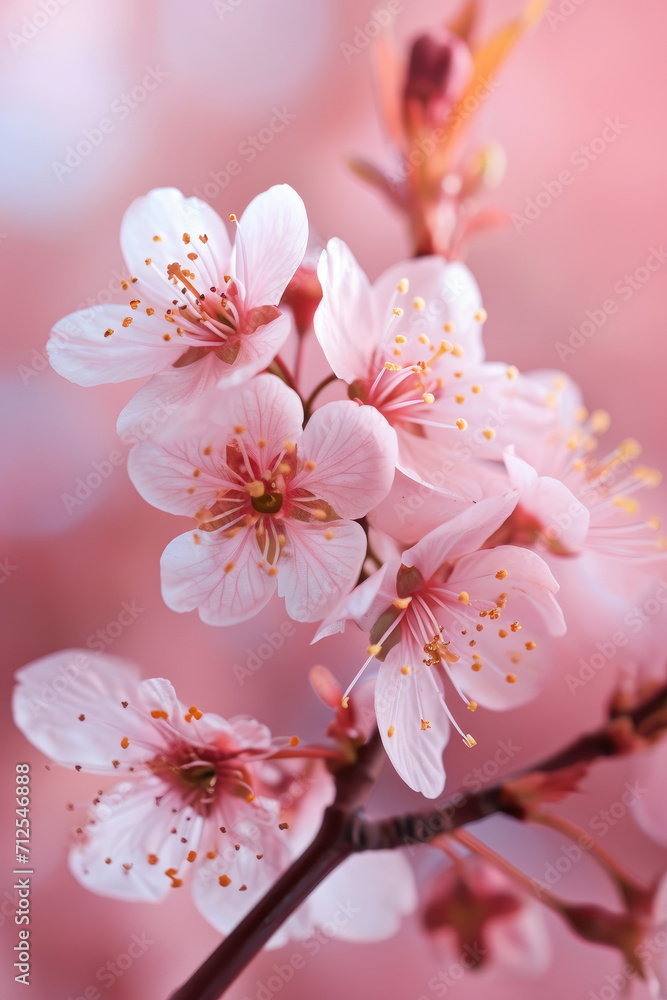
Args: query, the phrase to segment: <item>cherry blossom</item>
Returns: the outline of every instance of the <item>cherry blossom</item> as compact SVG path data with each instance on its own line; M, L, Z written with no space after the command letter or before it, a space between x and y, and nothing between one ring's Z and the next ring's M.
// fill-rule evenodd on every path
M324 295L315 315L315 333L336 376L348 383L348 395L377 408L395 428L399 443L399 469L407 475L430 484L440 476L446 462L447 493L474 501L482 496L474 468L458 452L462 432L475 434L477 458L500 458L504 436L498 434L516 409L515 424L528 405L533 422L541 415L524 396L516 367L485 362L481 334L486 315L476 282L467 267L432 255L400 263L383 273L373 287L347 246L340 239L331 239L323 253L317 270Z
M442 758L452 722L468 747L473 747L477 741L458 726L446 702L446 691L451 687L473 712L479 704L498 711L526 702L538 692L549 663L550 637L564 634L565 622L554 596L559 587L546 564L535 552L515 546L481 548L516 506L516 495L510 494L481 502L426 535L420 542L383 566L342 601L317 632L317 639L342 629L349 618L369 633L368 656L353 684L375 658L379 661L375 700L376 714L384 745L393 765L407 784L432 799L441 793L446 778Z
M85 650L64 650L33 662L17 671L13 705L15 724L36 748L60 765L86 773L122 777L118 783L96 795L88 822L77 829L69 858L70 871L83 886L99 894L123 900L158 902L190 877L195 901L204 918L224 933L228 933L313 838L333 791L333 779L320 763L315 748L301 748L297 738L275 739L265 725L243 715L229 720L181 703L169 681L159 677L142 681L136 666L118 658ZM353 918L337 928L341 938L375 940L395 933L403 915L416 907L416 896L411 868L399 852L380 852L368 866L367 859L351 858L320 887L271 943L276 947L290 936L308 933L331 918L337 900L353 898L359 905Z
M52 367L70 380L84 386L153 376L121 413L118 427L121 434L151 414L158 407L177 407L197 397L203 390L223 380L232 384L258 373L271 362L289 334L290 320L276 308L306 249L308 226L302 199L287 185L276 185L255 198L240 217L233 246L223 222L210 206L197 198L186 198L175 188L158 188L132 202L121 225L121 247L130 277L121 283L130 300L126 305L102 305L70 315L55 325L47 348Z
M276 590L285 598L288 614L297 621L322 620L336 601L356 583L366 554L366 536L356 521L388 493L394 473L397 446L390 427L376 409L349 401L333 402L317 410L302 431L303 409L298 395L272 375L260 375L246 385L228 391L212 390L187 417L174 422L132 451L129 461L129 475L142 496L159 509L196 518L197 527L172 541L162 556L162 590L167 605L178 612L198 608L201 619L210 624L224 625L249 619L264 607Z
M545 920L537 902L522 891L499 869L481 858L471 856L464 860L457 858L452 865L433 880L421 920L428 934L445 948L449 956L460 961L470 970L496 972L503 971L522 976L537 976L547 968L551 957L551 948Z

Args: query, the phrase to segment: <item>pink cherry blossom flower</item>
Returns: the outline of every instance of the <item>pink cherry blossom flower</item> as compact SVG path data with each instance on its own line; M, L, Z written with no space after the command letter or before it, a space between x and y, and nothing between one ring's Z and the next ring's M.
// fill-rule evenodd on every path
M186 420L164 425L164 431L138 446L129 457L129 475L143 497L160 509L197 518L198 527L172 541L162 556L162 585L164 600L175 611L198 609L203 622L220 625L244 621L266 606L275 590L285 598L288 614L297 621L318 621L355 584L366 554L365 532L355 521L386 495L392 481L396 456L395 439L388 424L375 409L349 401L331 402L317 411L302 431L303 411L299 397L278 378L265 374L231 391L212 390Z
M187 199L175 188L156 189L135 201L125 213L121 228L121 246L131 279L122 283L130 298L129 305L102 305L70 315L55 325L47 347L51 365L62 375L82 386L154 376L132 399L119 418L120 434L146 417L158 406L162 408L184 404L221 380L241 382L269 365L289 334L290 321L276 306L305 252L308 228L305 208L299 196L287 185L276 185L254 199L242 215L232 247L223 221L208 204L196 198Z
M529 449L530 459L525 462L522 448L506 450L504 457L511 485L520 492L519 503L501 537L518 544L536 544L557 554L573 555L587 550L617 558L649 559L658 557L665 546L664 541L655 538L661 524L656 516L638 517L641 503L636 495L645 488L657 486L661 480L660 472L636 463L641 448L635 440L628 439L603 457L596 457L597 437L608 429L609 419L607 412L597 411L589 416L580 408L575 414L566 413L558 419L546 438L538 436Z
M369 633L368 657L353 684L374 658L380 661L375 698L376 716L386 751L405 783L432 799L441 793L445 779L442 757L451 721L469 747L477 742L456 723L445 699L450 686L474 712L478 703L498 711L524 703L537 693L549 661L549 635L562 635L566 628L554 595L559 587L543 560L533 551L514 546L479 549L512 511L517 498L511 495L482 501L425 536L399 558L391 560L344 599L318 631L317 639L340 630L350 618Z
M522 891L500 870L482 859L472 856L463 861L459 859L434 880L422 918L424 927L432 938L445 948L449 956L471 970L497 973L502 970L513 975L536 976L543 972L549 964L551 952L548 930L539 904Z
M476 501L481 495L475 472L460 455L452 462L462 443L461 431L474 435L477 457L500 457L502 437L498 437L514 408L522 403L515 367L485 362L481 333L486 316L476 282L463 263L446 263L440 256L426 256L394 265L372 285L346 245L338 239L330 240L317 268L324 297L315 315L315 333L336 376L348 383L350 396L379 409L395 429L399 443L399 469L411 477L431 483L441 472L441 465L447 461L447 492Z
M317 758L318 748L299 747L297 739L274 739L265 725L244 716L229 720L181 703L168 680L157 678L142 681L135 666L120 659L83 650L67 650L41 658L18 671L13 700L14 720L27 739L51 760L80 772L122 776L121 781L95 797L89 822L77 830L69 861L71 872L83 886L98 894L124 900L158 902L191 877L194 899L202 915L219 930L227 934L311 841L333 796L333 778ZM396 932L402 916L416 906L414 879L406 859L397 852L380 852L370 866L360 867L361 858L350 859L320 887L271 941L275 947L292 935L311 933L334 915L336 900L354 898L357 916L339 929L342 939L375 940Z

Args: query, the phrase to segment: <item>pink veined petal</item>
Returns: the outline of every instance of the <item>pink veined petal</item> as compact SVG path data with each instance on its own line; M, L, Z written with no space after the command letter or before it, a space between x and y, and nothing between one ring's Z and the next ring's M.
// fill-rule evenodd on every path
M496 599L498 590L509 593L507 615L500 616L505 620L508 614L514 620L520 617L512 609L512 599L521 597L536 608L549 632L556 637L565 634L566 627L562 612L554 597L559 590L559 586L545 561L536 552L516 546L509 545L476 551L458 560L447 585L453 590L464 590L477 597L484 599ZM496 577L497 571L506 571L507 577L499 581Z
M221 387L217 392L203 400L199 411L202 421L212 420L218 425L227 429L230 437L240 437L252 455L259 455L259 442L264 440L263 453L267 462L281 455L286 441L297 442L302 435L303 408L298 394L284 384L282 380L273 375L262 374L231 391L228 387ZM238 432L236 427L243 427L244 431Z
M220 385L226 387L243 383L269 366L288 338L291 328L291 322L288 313L283 313L272 321L258 328L253 333L241 335L239 354L233 364L220 363Z
M181 368L171 368L156 375L131 398L119 416L117 423L117 431L125 443L132 445L144 440L160 429L170 415L196 403L204 393L215 389L219 384L223 370L230 367L218 359L212 351L204 357Z
M314 316L314 325L317 338L331 367L337 376L349 383L367 374L375 349L383 336L372 290L365 274L347 246L342 240L335 238L329 241L320 258L317 271L322 288L323 298Z
M407 566L416 566L426 581L446 562L452 562L466 553L475 552L504 522L516 506L518 495L515 491L501 496L489 497L472 506L432 531L412 547L403 553L402 561Z
M374 407L361 406L351 401L338 401L327 404L314 412L304 431L300 449L303 458L314 463L313 471L303 470L294 482L329 502L339 516L346 518L360 518L385 497L392 484L397 456L396 434L386 420Z
M85 386L119 382L154 374L170 367L183 354L184 346L173 340L167 343L161 337L167 325L156 316L150 317L125 305L111 305L97 306L69 315L54 325L46 348L51 365L60 375L77 384ZM131 325L124 327L123 320L132 318Z
M367 852L367 856L354 855L328 876L309 898L310 918L314 927L326 925L337 913L341 914L336 936L337 940L365 942L379 941L393 936L400 928L404 917L416 909L418 902L417 890L412 868L402 852L394 851Z
M442 756L450 734L450 724L433 676L422 663L422 652L417 656L408 644L403 642L389 651L384 662L380 664L375 693L375 707L379 730L386 751L399 776L412 788L428 798L436 798L443 790L445 783L445 772ZM406 675L401 672L401 666L410 666L410 672ZM431 728L422 729L422 720L430 723Z
M120 239L123 256L133 276L139 279L134 286L142 307L165 308L171 307L173 298L181 299L180 286L172 285L167 272L168 265L178 263L194 273L193 285L200 293L207 294L211 286L220 287L223 276L229 268L231 246L225 225L209 204L197 198L186 198L177 188L158 188L136 199L127 210L122 221ZM197 253L197 260L188 259L188 253ZM184 233L190 237L190 243L184 243ZM199 236L208 236L206 244Z
M308 219L303 201L288 184L274 185L253 199L242 214L236 236L232 256L232 273L238 275L246 290L246 305L251 307L266 304L277 305L286 287L302 260L306 249L308 236Z
M174 611L184 612L198 608L201 620L211 625L228 625L248 620L267 604L276 588L276 577L270 577L258 564L262 557L253 530L242 530L234 538L227 538L219 531L212 532L194 531L178 536L166 547L161 560L162 593L165 603Z
M571 492L563 483L556 479L545 476L538 476L533 468L517 456L506 452L504 458L512 486L520 491L520 505L522 509L533 515L548 533L551 540L558 543L559 547L570 552L579 552L584 546L590 524L590 512Z
M373 289L380 312L380 323L382 330L390 320L392 308L397 306L409 311L416 296L423 298L427 308L419 313L420 330L426 333L437 346L444 337L463 348L466 365L481 363L485 357L482 339L483 322L474 316L479 315L482 306L480 291L470 270L460 262L447 263L440 256L425 256L397 263L383 273L374 284ZM397 285L402 278L408 278L410 288L406 294L397 294ZM443 334L444 323L452 323L452 333Z
M387 608L396 595L389 592L392 581L391 574L398 570L400 562L396 561L395 565L386 563L379 569L340 600L334 607L316 633L313 642L345 630L346 621L353 620L365 630L370 628L381 612Z
M305 622L315 622L325 617L333 607L356 583L366 555L366 536L360 525L351 521L334 521L327 524L305 523L291 519L286 526L287 542L278 563L278 594L285 598L287 612L293 620Z
M210 507L218 498L218 491L230 482L226 467L225 449L229 438L227 431L210 421L207 428L194 421L172 424L171 433L159 433L159 440L148 440L137 445L128 457L128 474L133 484L143 498L157 508L171 513L193 516L204 507Z
M112 760L116 760L121 771L151 758L166 745L166 739L140 703L140 677L134 665L118 658L85 650L69 649L43 657L17 671L13 700L14 717L16 724L30 742L48 757L60 764L98 773L116 773ZM124 750L120 743L126 736L130 745Z
M267 847L268 837L264 835L258 852L243 844L237 852L231 842L223 854L198 866L193 878L192 890L195 903L202 916L219 932L224 935L229 934L275 882L290 861L284 844L276 844L275 848ZM272 839L287 838L276 829L276 833L270 835ZM225 876L232 881L227 885L221 885L219 879ZM258 853L263 855L260 859L256 858ZM247 887L239 893L241 886Z
M93 808L94 824L85 827L83 842L73 847L69 857L69 866L73 875L85 888L102 895L123 900L157 902L164 897L173 884L165 872L172 868L182 875L185 859L190 850L197 850L204 820L193 808L184 805L180 796L160 779L151 776L138 782L121 782L105 792ZM158 860L151 865L152 856Z

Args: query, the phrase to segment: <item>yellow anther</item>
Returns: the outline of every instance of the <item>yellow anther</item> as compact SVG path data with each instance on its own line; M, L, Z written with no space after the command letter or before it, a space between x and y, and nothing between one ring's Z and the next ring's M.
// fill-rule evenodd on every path
M477 709L478 705L477 701L471 700L468 704L468 710L473 711L473 712Z
M422 397L424 402L428 404L432 404L435 400L435 396L429 392L425 392Z
M474 747L478 742L468 733L463 739L464 744L470 748Z
M409 286L409 282L407 278L403 278L399 280L397 285L397 289L399 293L404 294L408 292Z
M604 410L596 410L591 415L590 420L592 429L594 433L599 434L605 433L609 428L611 422L611 418L608 412Z
M463 431L467 429L468 425L467 421L461 417L456 420L456 426L459 430Z
M371 644L366 651L368 655L376 658L381 651L381 645L377 644Z
M474 314L475 321L476 320L479 322L484 322L487 318L488 315L486 310L483 307Z
M506 578L508 574L506 570L499 570L495 575L496 579L501 580L505 579Z
M482 433L484 437L488 440L492 440L496 437L496 433L494 429L490 428L485 428Z
M410 665L405 665L401 667L401 672L403 676L407 676L411 673L411 669Z
M400 318L404 314L404 310L403 309L399 307L395 307L392 311L394 315Z
M412 600L412 596L408 596L404 598L397 598L392 601L392 605L397 608L403 610L408 607Z
M526 650L533 650L537 647L535 641L530 641L526 642L525 645Z
M394 736L395 730L395 726L391 725L388 728L387 732L387 736L390 738Z
M425 300L420 296L416 296L413 302L413 307L418 311L423 311L426 306Z
M517 675L513 674L514 673L510 673L506 675L506 682L512 684L517 682Z
M425 731L431 728L431 725L429 721L422 719L421 720L421 731Z
M519 371L517 367L511 364L506 370L506 372L508 379L513 380L519 375Z
M468 592L464 591L461 591L458 596L458 601L468 606L470 600Z
M245 488L251 497L256 498L262 497L265 493L265 486L263 482L259 480L254 480L245 484Z
M471 387L471 391L475 394L479 394L482 390L482 386L478 384L476 384Z
M613 503L615 506L620 508L630 515L636 514L639 508L639 503L636 498L628 497L615 497Z
M224 570L226 574L230 573L234 568L235 567L235 563L234 562L230 562L225 565Z

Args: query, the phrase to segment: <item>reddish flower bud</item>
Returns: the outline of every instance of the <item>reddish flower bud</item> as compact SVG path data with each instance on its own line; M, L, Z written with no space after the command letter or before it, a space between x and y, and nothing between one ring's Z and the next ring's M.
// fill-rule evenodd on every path
M424 34L415 40L411 49L404 91L404 116L408 133L425 124L432 126L442 122L463 92L472 74L473 62L469 47L457 36L443 29L436 34Z

